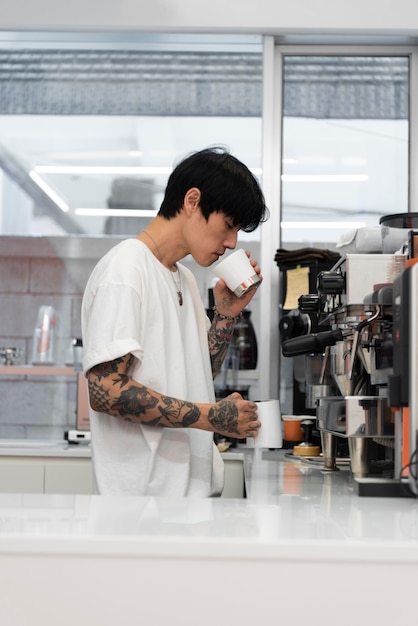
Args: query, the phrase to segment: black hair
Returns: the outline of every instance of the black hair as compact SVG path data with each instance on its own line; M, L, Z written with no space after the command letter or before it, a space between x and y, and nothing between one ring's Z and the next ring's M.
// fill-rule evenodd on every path
M207 221L212 212L221 212L231 219L234 225L239 227L246 232L252 232L263 222L268 219L269 214L261 188L256 178L244 164L222 147L212 147L193 153L180 162L175 168L169 177L163 201L158 214L168 219L173 217L180 211L187 191L195 186L201 191L200 208L203 215Z

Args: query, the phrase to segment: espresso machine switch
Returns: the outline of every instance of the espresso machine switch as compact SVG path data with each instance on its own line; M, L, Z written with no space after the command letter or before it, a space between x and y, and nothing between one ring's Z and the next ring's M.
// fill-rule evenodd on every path
M303 295L299 297L298 302L298 307L301 312L308 313L316 313L316 314L321 312L323 308L323 301L318 294L306 294L308 295Z
M283 339L287 339L306 334L311 332L311 321L309 316L300 312L299 310L291 310L288 315L283 316L279 323L279 330Z
M340 295L344 293L345 289L345 277L339 271L332 270L328 271L324 271L319 273L317 279L317 289L320 294L327 295Z

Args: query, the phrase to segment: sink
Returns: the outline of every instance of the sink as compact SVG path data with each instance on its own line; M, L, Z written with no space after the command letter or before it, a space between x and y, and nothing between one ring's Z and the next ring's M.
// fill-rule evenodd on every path
M0 448L15 448L38 449L64 449L68 448L68 442L64 440L46 440L24 439L0 439Z

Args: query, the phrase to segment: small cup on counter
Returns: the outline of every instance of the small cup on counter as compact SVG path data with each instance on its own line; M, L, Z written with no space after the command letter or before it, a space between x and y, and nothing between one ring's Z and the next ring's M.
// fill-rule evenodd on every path
M288 442L301 442L304 438L304 434L301 427L301 424L304 418L303 416L287 415L282 415L283 425L283 432L284 440Z

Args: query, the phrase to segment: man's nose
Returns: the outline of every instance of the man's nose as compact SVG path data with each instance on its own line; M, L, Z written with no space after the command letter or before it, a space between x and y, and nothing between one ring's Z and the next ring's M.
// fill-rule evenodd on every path
M224 246L229 249L233 249L235 248L237 243L238 234L239 233L236 232L229 234L224 243Z

